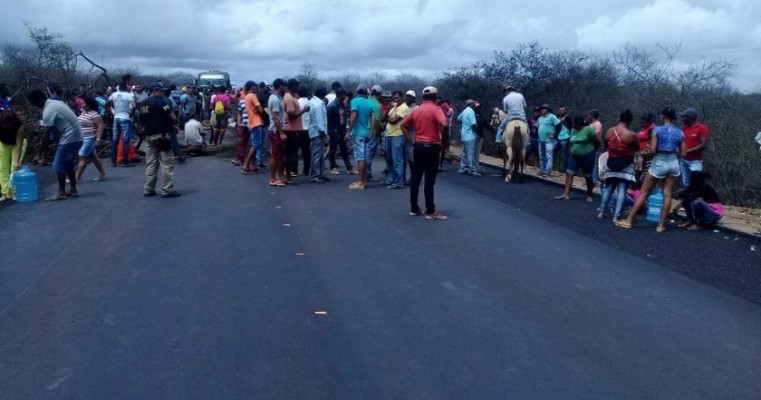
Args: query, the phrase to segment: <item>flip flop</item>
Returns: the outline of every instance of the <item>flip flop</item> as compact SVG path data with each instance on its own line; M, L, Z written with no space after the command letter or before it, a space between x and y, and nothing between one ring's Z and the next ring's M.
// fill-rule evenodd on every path
M65 196L68 197L75 198L81 196L77 193L75 193L67 192Z
M571 198L564 195L560 195L553 198L556 200L568 200Z
M662 233L666 231L666 228L663 226L657 226L656 231L658 233Z
M632 227L631 224L624 221L616 220L613 221L614 225L621 228L629 229Z

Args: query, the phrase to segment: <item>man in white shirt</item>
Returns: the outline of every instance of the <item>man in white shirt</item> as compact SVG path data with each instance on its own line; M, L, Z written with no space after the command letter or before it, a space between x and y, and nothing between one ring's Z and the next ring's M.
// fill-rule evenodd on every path
M303 129L297 133L298 148L301 152L303 164L303 175L308 177L310 170L312 158L311 149L311 141L309 133L309 127L311 123L310 116L310 112L305 112L301 114L302 126ZM300 110L309 110L310 99L313 98L311 89L305 86L300 86L298 90L298 102ZM292 161L297 173L298 167L298 158Z
M114 118L111 148L112 167L120 166L127 167L135 166L129 160L128 153L133 132L132 115L136 107L134 95L129 90L129 86L125 81L118 86L118 90L109 97L108 102L113 108ZM123 142L122 155L122 162L117 165L117 152L120 136Z
M326 94L326 89L319 87L309 101L309 119L308 132L310 140L311 153L312 157L311 162L311 171L312 177L311 182L316 183L323 183L329 181L325 174L325 146L328 142L327 133L327 110L323 99Z
M195 116L193 116L184 124L185 145L188 147L183 151L190 156L201 156L208 155L204 148L203 126L201 122L197 120Z
M511 85L507 85L504 89L506 95L503 99L503 108L506 115L502 120L497 130L496 139L497 144L503 144L503 134L508 124L512 121L517 121L513 124L520 124L522 121L521 129L528 133L526 114L525 115L526 102L524 96L520 93Z
M336 95L336 91L341 88L341 84L339 82L335 81L331 84L331 87L332 91L325 96L325 104L329 104L335 100L337 96Z
M193 116L186 122L184 127L185 137L185 144L188 146L195 146L199 147L203 145L203 125Z

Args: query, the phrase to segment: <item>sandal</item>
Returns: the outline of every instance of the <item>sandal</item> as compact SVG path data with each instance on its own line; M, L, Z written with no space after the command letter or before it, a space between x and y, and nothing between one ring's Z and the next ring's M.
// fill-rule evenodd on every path
M662 233L666 231L666 230L665 226L659 225L656 228L656 232L658 233Z
M79 197L79 194L76 192L68 192L64 195L67 197L71 197L74 198Z
M564 195L560 195L553 198L556 200L568 200L571 198L568 196Z
M695 224L688 226L686 229L689 231L693 231L702 230L703 228L703 227L697 224Z
M632 227L631 223L629 223L623 220L614 220L613 222L615 226L622 228L629 229Z

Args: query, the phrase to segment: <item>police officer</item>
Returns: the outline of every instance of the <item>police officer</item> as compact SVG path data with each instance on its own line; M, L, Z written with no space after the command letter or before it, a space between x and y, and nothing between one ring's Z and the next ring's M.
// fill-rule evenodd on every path
M144 130L145 140L147 144L144 197L151 197L156 195L155 187L157 182L159 163L162 171L162 185L161 198L168 198L179 197L180 193L174 191L173 177L174 159L170 137L177 120L170 103L163 95L164 86L158 83L150 84L150 96L138 105L140 125Z

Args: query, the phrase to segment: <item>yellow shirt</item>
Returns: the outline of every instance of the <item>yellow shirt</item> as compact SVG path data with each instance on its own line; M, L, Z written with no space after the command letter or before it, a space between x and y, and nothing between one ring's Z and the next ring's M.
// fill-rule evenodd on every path
M389 113L389 118L396 116L402 117L396 124L387 123L386 129L388 137L393 137L402 136L403 132L400 125L409 112L409 108L406 103L403 103L391 109Z

